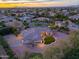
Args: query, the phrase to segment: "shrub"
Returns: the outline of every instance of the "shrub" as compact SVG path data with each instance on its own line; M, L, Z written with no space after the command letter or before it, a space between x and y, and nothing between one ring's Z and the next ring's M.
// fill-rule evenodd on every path
M5 35L12 34L16 35L20 33L16 28L12 27L5 27L0 30L0 35Z
M24 21L23 24L25 27L25 29L29 28L29 23L26 21Z
M61 59L61 55L62 57L63 55L59 47L60 46L49 46L51 47L46 47L48 48L44 49L43 54L43 58L46 59Z
M65 27L61 27L60 26L59 31L64 32L68 32L69 30L69 28Z
M55 42L55 38L51 36L47 36L44 40L44 44L51 44L49 43Z
M29 59L43 59L42 54L38 53L32 53L29 57Z

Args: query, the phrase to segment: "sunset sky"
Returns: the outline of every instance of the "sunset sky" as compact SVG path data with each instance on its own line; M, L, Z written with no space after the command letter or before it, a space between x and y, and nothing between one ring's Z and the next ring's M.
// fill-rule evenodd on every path
M2 8L9 7L7 8L12 7L43 7L56 6L64 6L77 5L79 4L79 0L17 0L16 2L11 0L0 0L0 8ZM26 1L26 2L25 3L25 1Z

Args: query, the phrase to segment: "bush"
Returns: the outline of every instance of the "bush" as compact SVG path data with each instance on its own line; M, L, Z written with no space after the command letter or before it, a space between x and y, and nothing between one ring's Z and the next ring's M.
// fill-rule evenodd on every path
M24 21L23 24L25 26L25 30L27 28L29 28L29 23L26 21Z
M19 34L19 32L16 28L10 27L12 28L6 27L0 30L0 35L4 35L11 34L15 34L15 35Z
M68 32L69 30L69 28L65 27L61 27L60 26L59 31L64 32Z
M11 34L18 35L20 33L18 29L17 31L17 28L11 27L10 30Z
M46 47L48 48L44 49L43 54L43 58L46 59L61 59L61 58L63 55L60 48L58 47L60 46L49 46L51 47Z
M3 27L0 31L0 35L4 35L11 34L10 28L6 27Z
M2 22L0 22L0 26L5 27L5 24Z
M29 57L29 59L43 59L42 54L38 53L32 53Z
M56 18L66 20L68 19L68 16L65 16L63 15L58 14L53 17Z
M55 42L55 38L51 36L47 36L44 40L44 44L52 44L50 43Z
M65 55L62 59L79 59L79 48L74 48L76 49L72 49L67 53Z

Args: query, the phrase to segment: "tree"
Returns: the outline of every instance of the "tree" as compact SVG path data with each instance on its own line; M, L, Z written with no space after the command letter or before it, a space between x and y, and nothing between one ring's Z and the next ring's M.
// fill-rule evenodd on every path
M16 29L18 28L12 27L11 26L10 30L12 34L17 35L21 32L18 30Z
M5 24L2 22L0 22L0 28L3 27L5 27Z
M63 58L61 59L79 59L79 31L74 32L76 31L72 32L70 36L70 40L73 46L73 48L69 49L71 50L66 53L65 54Z
M0 29L0 35L4 35L11 34L11 32L10 28L6 27L2 27L4 28Z
M71 31L70 38L71 42L73 43L73 47L76 48L78 48L79 46L79 31L73 31L72 33Z
M29 28L29 23L26 21L23 22L23 23L25 27L26 28L24 29Z
M68 20L69 19L68 16L60 15L62 14L58 14L54 16L54 18L63 19L64 20Z
M15 55L13 51L11 49L9 45L1 35L0 37L0 46L1 44L9 57L7 58L10 59L17 59L17 57L15 57Z
M60 32L64 32L68 33L69 32L69 28L67 27L61 27L58 29Z

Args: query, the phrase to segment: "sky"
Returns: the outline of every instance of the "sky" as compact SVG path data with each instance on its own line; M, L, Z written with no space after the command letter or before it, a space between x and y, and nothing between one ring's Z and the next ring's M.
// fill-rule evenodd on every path
M75 5L79 5L79 0L14 0L15 1L17 2L13 2L13 0L5 0L0 0L0 7L16 7L20 6L33 7L31 6L35 7L46 6L66 6ZM18 1L22 1L18 3L17 4ZM23 2L25 3L20 3ZM25 1L27 2L24 2ZM14 3L16 4L13 4Z

